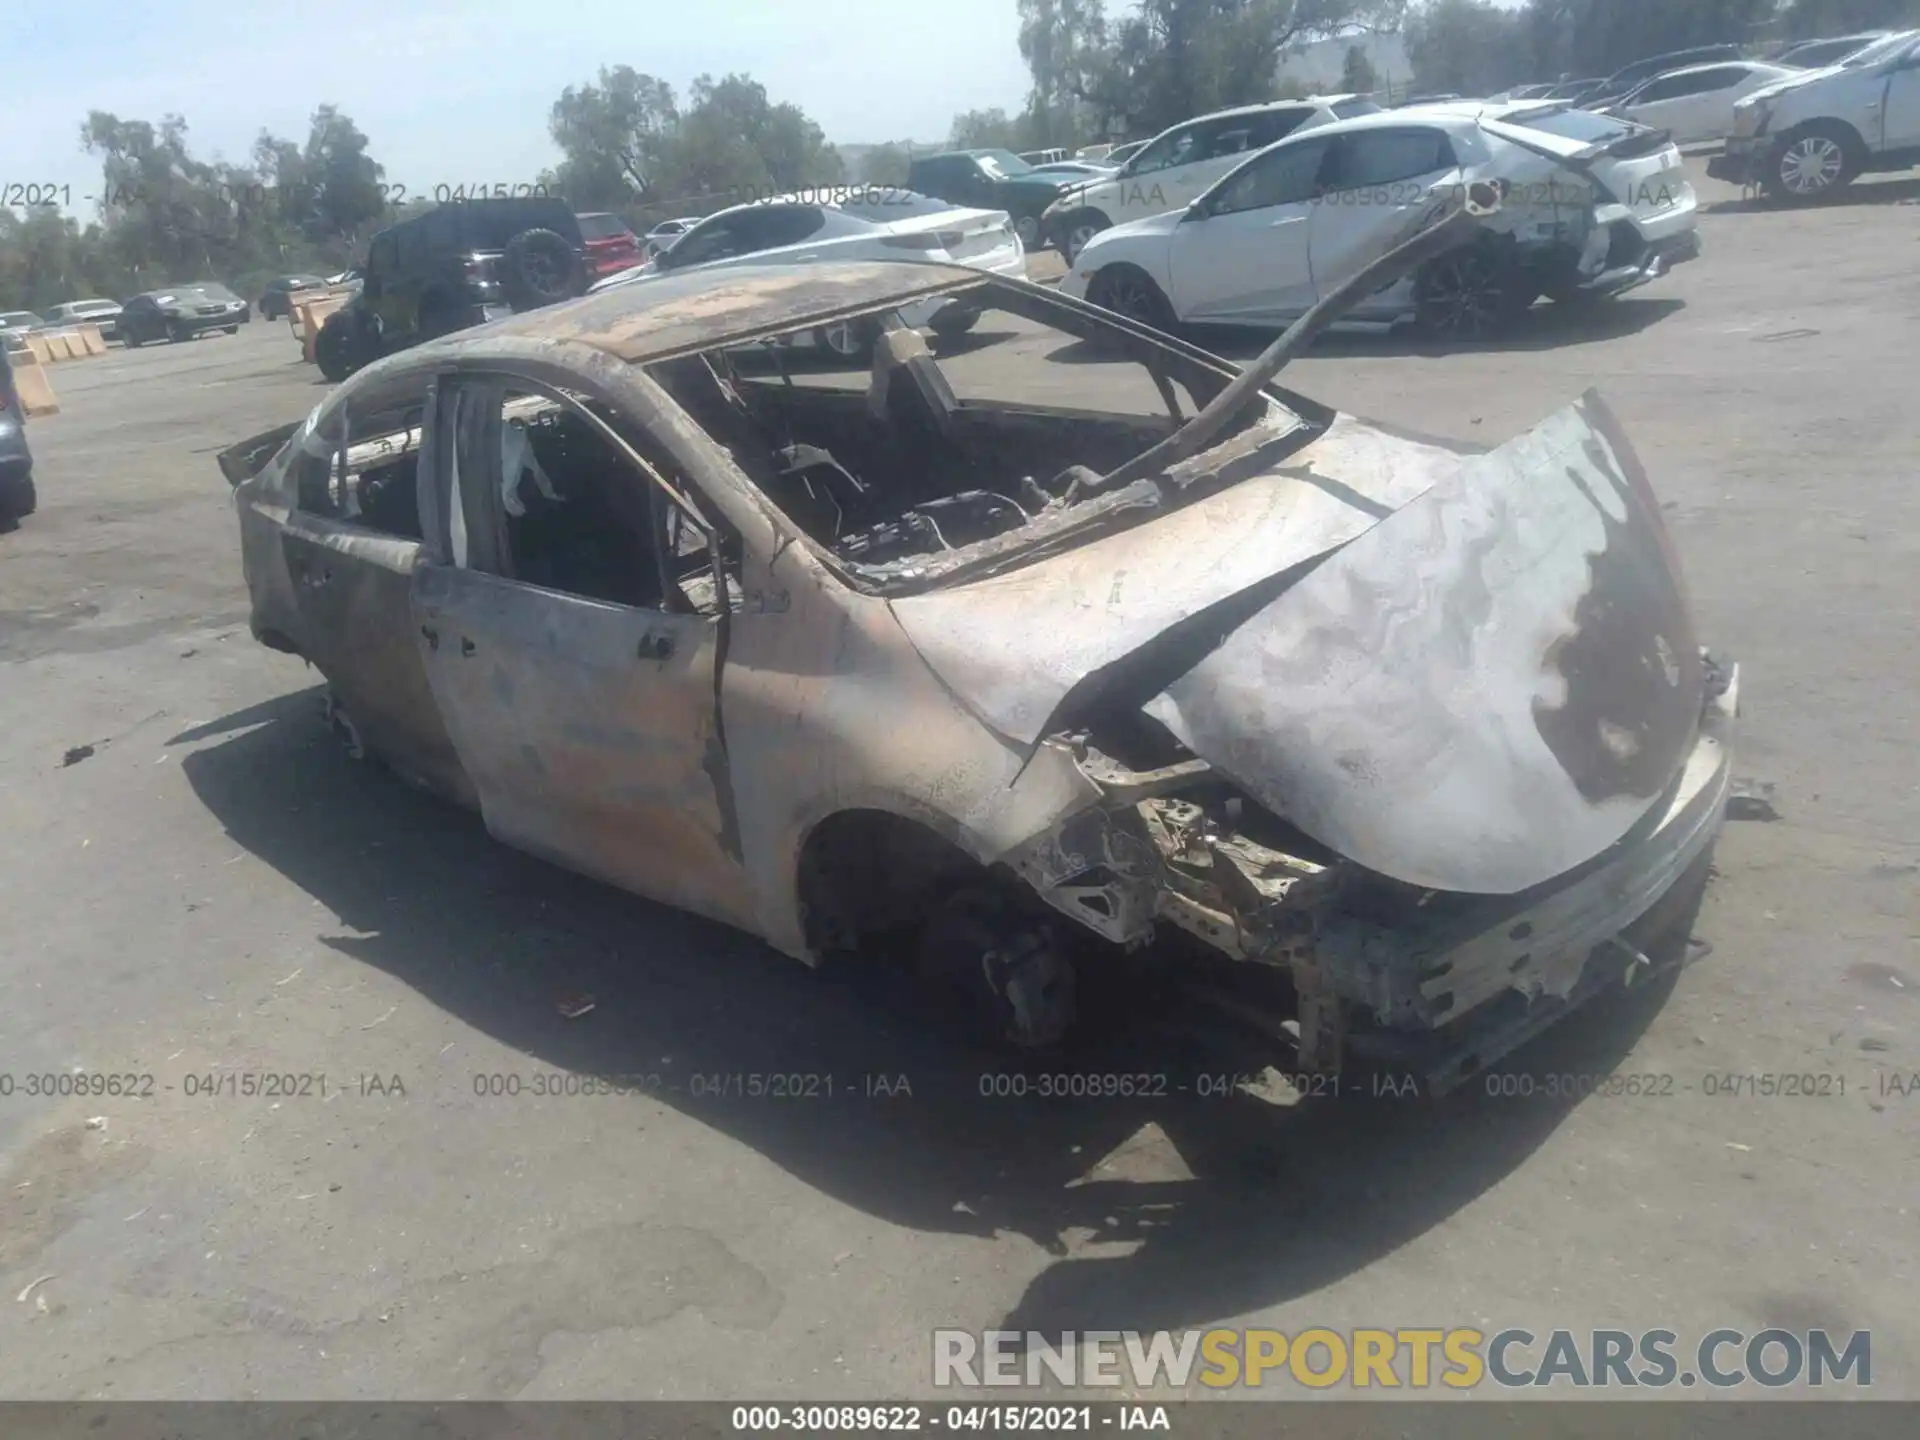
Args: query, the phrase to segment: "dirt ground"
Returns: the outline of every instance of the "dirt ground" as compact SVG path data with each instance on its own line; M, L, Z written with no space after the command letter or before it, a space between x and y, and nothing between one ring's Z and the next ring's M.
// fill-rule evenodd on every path
M1876 1395L1920 1395L1920 1119L1917 964L1920 423L1913 358L1920 290L1913 183L1869 184L1814 212L1749 210L1709 181L1704 259L1583 321L1544 307L1510 343L1443 355L1394 336L1335 337L1288 372L1287 384L1366 416L1471 439L1500 440L1596 385L1621 413L1667 506L1707 640L1744 664L1740 773L1774 784L1779 821L1730 825L1696 934L1711 947L1668 993L1584 1012L1502 1068L1532 1075L1672 1075L1672 1094L1574 1101L1465 1094L1441 1106L1374 1100L1289 1112L1225 1102L1052 1102L981 1098L982 1058L945 1051L840 978L812 974L743 937L580 880L492 844L477 823L352 763L321 726L315 673L250 641L231 503L215 450L308 409L323 392L280 324L55 368L62 414L32 424L42 511L0 542L0 916L0 1335L7 1397L874 1397L928 1392L932 1329L1381 1326L1872 1329ZM718 1099L703 1093L734 1073L832 1073L831 1100ZM154 1077L148 1097L31 1097L29 1077L82 1072ZM1708 1076L1835 1076L1816 1099L1707 1094ZM640 1094L534 1096L538 1075L641 1073ZM276 1098L230 1091L243 1073L320 1077ZM555 1007L564 992L591 993L597 1008L569 1021Z

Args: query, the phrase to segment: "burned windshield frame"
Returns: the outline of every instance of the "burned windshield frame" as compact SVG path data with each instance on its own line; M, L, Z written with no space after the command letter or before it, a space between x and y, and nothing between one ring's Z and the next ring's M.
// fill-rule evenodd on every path
M910 559L868 562L847 557L789 516L793 537L852 590L894 597L938 589L1024 566L1132 524L1146 522L1244 478L1251 455L1174 480L1154 475L1101 494L1076 481L1064 499L1019 528ZM1233 371L1221 362L1176 339L1154 334L1106 311L1037 288L986 279L943 294L988 311L1000 309L1050 328L1112 361L1139 364L1161 395L1174 435L1191 420L1171 397L1176 381L1202 410L1233 382ZM1259 468L1268 468L1324 431L1334 412L1275 385L1266 388L1267 409L1249 406L1240 422L1201 451L1208 455L1230 446L1241 434L1259 428L1263 437L1257 445ZM723 370L731 370L733 355L777 351L790 326L738 337L694 353ZM812 324L866 321L882 330L905 330L895 303L812 320ZM794 383L783 362L762 362L779 376L771 383L784 390ZM777 507L781 502L757 480L749 480ZM779 429L769 416L755 421L771 433Z

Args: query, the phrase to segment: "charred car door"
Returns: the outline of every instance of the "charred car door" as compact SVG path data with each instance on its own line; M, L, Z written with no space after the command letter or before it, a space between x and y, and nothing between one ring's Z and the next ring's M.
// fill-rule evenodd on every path
M446 732L413 639L411 616L412 574L422 552L416 495L422 418L433 392L421 380L408 396L370 395L366 405L349 404L333 413L331 434L311 433L293 463L296 497L281 532L282 549L298 608L301 652L329 679L332 719L356 752L371 752L411 782L471 806L474 794Z
M414 573L414 637L454 745L473 780L488 830L503 842L655 899L735 924L750 921L717 703L718 670L726 625L725 584L704 557L717 551L703 519L609 419L610 407L506 377L466 376L442 385L435 417L433 516L434 556Z

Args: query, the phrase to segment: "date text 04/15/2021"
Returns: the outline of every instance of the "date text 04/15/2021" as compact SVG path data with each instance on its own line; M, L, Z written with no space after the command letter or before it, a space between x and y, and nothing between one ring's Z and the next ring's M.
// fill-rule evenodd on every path
M420 185L398 182L380 182L375 186L384 207L397 208L413 204L447 204L493 199L562 198L542 182L510 181L457 181ZM97 204L110 209L123 209L163 198L138 185L106 184L94 192L78 191L70 184L50 181L0 181L0 208L53 206L70 207L77 202ZM291 212L298 207L290 196L284 202L277 188L255 182L208 182L202 189L211 191L237 211ZM310 206L310 200L302 200L298 206Z

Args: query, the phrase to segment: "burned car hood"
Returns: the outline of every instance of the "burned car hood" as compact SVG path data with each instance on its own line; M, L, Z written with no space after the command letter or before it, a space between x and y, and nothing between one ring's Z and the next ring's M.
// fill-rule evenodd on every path
M1157 693L1133 698L1189 748L1302 831L1368 869L1423 888L1491 894L1515 893L1575 868L1621 839L1667 789L1695 739L1706 681L1677 559L1639 462L1604 402L1591 393L1527 433L1484 455L1464 456L1344 420L1293 458L1309 474L1259 476L1155 523L981 585L893 602L903 626L947 686L1004 734L1031 744L1089 676L1170 635L1191 648ZM1308 488L1263 510L1248 497L1215 518L1245 528L1206 547L1171 529L1217 501L1295 480ZM1224 630L1192 622L1209 605L1232 620Z
M923 657L959 699L1001 735L1032 745L1048 733L1068 694L1186 620L1361 535L1463 463L1459 447L1402 437L1339 414L1302 446L1304 421L1276 405L1261 420L1211 453L1169 469L1173 479L1210 466L1245 478L1164 514L1142 526L1107 535L1005 574L890 601L894 613Z

